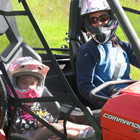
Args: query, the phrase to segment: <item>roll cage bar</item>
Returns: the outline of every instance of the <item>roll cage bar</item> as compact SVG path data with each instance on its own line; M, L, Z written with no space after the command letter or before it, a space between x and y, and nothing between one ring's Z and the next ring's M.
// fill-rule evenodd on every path
M125 34L125 35L127 38L132 47L133 51L134 51L139 62L140 62L140 40L135 31L129 20L120 4L118 0L107 0L112 10L116 16L119 22L119 23ZM132 11L136 13L136 10L130 10ZM140 13L138 10L137 13L137 14ZM128 11L128 8L127 9Z

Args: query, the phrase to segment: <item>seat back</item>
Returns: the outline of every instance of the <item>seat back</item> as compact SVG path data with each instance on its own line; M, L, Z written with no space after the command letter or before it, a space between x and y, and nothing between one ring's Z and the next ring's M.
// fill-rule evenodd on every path
M40 102L41 106L46 107L48 112L50 112L53 116L54 118L58 119L60 114L60 104L56 101L54 102ZM49 91L47 87L44 87L43 93L42 97L52 97L53 96L50 91Z
M13 11L13 9L12 5L11 0L1 0L0 10L2 10L3 16L1 13L0 17L0 21L3 21L1 22L0 23L0 35L1 35L5 34L9 42L8 46L6 48L1 54L1 58L5 65L6 69L8 68L12 61L20 57L25 56L30 56L38 60L39 61L41 61L41 57L30 47L27 43L23 42L23 39L20 34L17 27L16 21L14 16L6 16L6 12L11 11Z
M74 87L73 88L76 94L76 95L82 103L86 106L92 107L93 109L93 105L92 105L85 100L81 95L78 90L77 84L76 67L76 60L78 53L79 48L80 46L88 41L88 37L87 37L85 28L82 25L82 19L80 13L81 5L80 0L73 0L71 1L70 10L69 27L69 36L70 44L69 42L70 56L71 66L73 71L74 77L75 78L74 81L76 86Z
M70 5L70 9L69 24L69 37L70 43L69 41L70 57L71 64L74 74L75 72L75 67L76 59L78 52L78 50L80 46L81 45L86 42L87 39L84 32L83 32L81 28L82 26L81 27L82 23L82 19L80 13L80 0L72 0Z

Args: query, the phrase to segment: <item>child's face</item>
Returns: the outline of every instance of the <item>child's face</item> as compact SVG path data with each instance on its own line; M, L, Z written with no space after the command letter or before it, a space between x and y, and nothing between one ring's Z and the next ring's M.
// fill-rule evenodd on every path
M17 84L19 87L19 88L23 90L29 88L29 86L35 86L35 88L38 84L38 80L37 77L33 76L20 76L17 80Z

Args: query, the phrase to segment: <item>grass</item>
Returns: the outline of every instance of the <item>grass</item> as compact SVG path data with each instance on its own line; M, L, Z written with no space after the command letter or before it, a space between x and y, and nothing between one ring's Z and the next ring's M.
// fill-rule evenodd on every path
M64 45L65 41L63 40L66 35L67 30L68 32L69 7L69 2L70 0L66 2L65 0L46 0L42 1L34 0L27 0L27 2L33 15L37 22L47 42L51 48L60 48L63 43ZM33 47L43 46L39 43L38 44L38 40L32 40L32 38L36 38L36 34L31 26L27 21L25 18L23 22L20 18L20 20L17 19L17 22L19 26L20 24L19 30L24 39L25 42L29 42ZM16 7L15 11L16 10L18 10L22 8L21 6ZM22 23L24 23L25 30L23 31ZM16 5L18 4L14 1L16 0L12 0L14 5ZM29 32L25 32L26 29ZM63 6L62 4L63 2Z
M42 0L44 1L38 0L26 0L34 17L36 20L48 44L51 48L60 48L62 44L66 44L65 40L64 42L64 37L67 37L66 32L68 31L69 23L69 10L70 0ZM19 15L16 19L19 31L24 40L24 42L27 42L30 46L35 47L43 47L37 36L37 35L27 17L19 17ZM139 15L131 14L128 12L125 13L128 15L130 21L139 37L140 37L140 30L139 26L140 20ZM124 6L140 10L140 0L119 0L122 6ZM140 80L139 70L131 66L131 77L136 80ZM9 41L7 40L5 36L0 36L0 42L1 48L0 46L0 51L1 53L4 48L4 47L8 45ZM23 5L18 3L18 0L12 0L14 10L24 10ZM120 27L119 27L117 31L117 34L122 40L127 41L127 40Z
M131 23L139 38L140 38L140 30L139 26L140 22L140 15L138 15L128 12L126 12L127 15ZM119 0L122 6L129 7L129 8L136 9L140 11L140 0ZM131 74L130 74L132 78L136 80L140 80L140 70L131 65ZM126 37L125 37L120 28L119 29L117 32L118 33L120 38L125 41L127 41Z

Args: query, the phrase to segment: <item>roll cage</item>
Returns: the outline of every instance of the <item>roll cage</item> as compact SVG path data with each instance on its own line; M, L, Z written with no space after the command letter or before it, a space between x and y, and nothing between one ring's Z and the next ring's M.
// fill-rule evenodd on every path
M60 137L65 140L67 139L67 137L65 125L67 120L73 116L76 118L78 116L86 116L86 120L93 126L96 131L95 137L91 138L85 138L88 139L98 139L98 140L102 139L102 135L101 128L97 120L94 115L94 111L89 108L90 105L84 101L83 100L78 93L76 83L76 79L75 64L76 58L79 46L87 41L87 37L83 28L81 30L80 5L79 0L72 0L70 8L69 31L68 35L69 41L69 47L70 55L63 55L65 56L57 55L53 55L51 50L30 10L25 0L18 0L20 5L21 3L26 11L13 11L12 4L10 0L1 0L2 4L0 7L0 24L2 28L0 28L0 35L5 34L10 42L6 49L1 53L0 66L1 73L0 82L1 106L3 107L1 111L2 113L1 117L0 128L4 128L8 139L27 139L24 137L16 134L12 134L12 129L15 115L17 107L21 107L51 130ZM7 69L11 62L15 59L22 56L31 56L36 59L46 64L52 68L52 72L47 76L50 80L49 83L46 79L46 84L48 89L44 89L44 94L43 98L33 99L19 99L10 81L7 73ZM25 107L22 103L30 102L34 101L42 102L45 105L49 106L53 106L56 110L56 112L51 112L56 118L65 120L64 123L65 133L63 134L58 131L40 118ZM17 28L15 17L19 16L26 16L30 19L31 23L35 30L40 40L44 47L43 50L45 50L47 54L40 54L36 53L36 50L41 50L40 48L34 49L27 44L22 37L19 32ZM8 122L7 117L8 110L7 109L9 105L14 105L14 113L9 124L5 124ZM129 38L130 43L137 42L134 46L136 45L136 51L139 52L139 41L135 41L131 35ZM118 7L116 4L116 10L113 11L116 15L121 25L121 18L120 14L116 12ZM124 10L136 13L136 14L140 14L140 11L138 11L124 7L123 6ZM8 94L7 87L9 87L13 93L15 97L13 98ZM114 2L111 3L110 0L107 0L112 8L114 6ZM61 64L66 64L64 69L59 68ZM127 35L127 27L123 26L124 30ZM56 89L52 86L50 85L55 85ZM47 90L50 89L51 93ZM62 51L63 49L57 49ZM65 51L69 49L64 49ZM63 84L58 84L60 82ZM55 91L58 90L58 93ZM59 89L62 88L62 90Z

